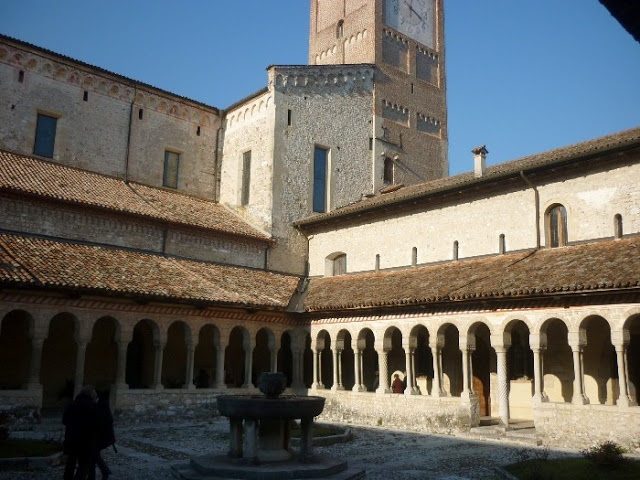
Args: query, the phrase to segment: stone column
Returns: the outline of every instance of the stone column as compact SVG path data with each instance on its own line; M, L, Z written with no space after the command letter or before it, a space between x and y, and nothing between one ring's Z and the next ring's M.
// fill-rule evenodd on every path
M128 387L126 380L126 364L128 348L128 343L121 339L118 345L117 369L116 376L116 387L119 389L127 389Z
M86 356L86 350L88 342L85 340L78 340L77 346L76 363L75 367L74 386L74 398L79 392L83 385L84 379L84 371Z
M249 463L256 464L258 463L258 427L256 419L244 419L244 435L243 456Z
M331 391L335 391L342 390L340 370L341 351L334 347L333 352L333 383Z
M499 415L501 423L507 428L509 424L509 382L507 374L507 347L503 346L493 346L496 353L497 361L497 369L499 393Z
M431 396L436 397L442 397L446 396L442 388L442 360L442 349L436 344L431 345L433 364L433 370L434 372L432 389Z
M292 381L291 388L303 388L303 378L302 365L303 361L302 352L298 349L292 349Z
M299 460L303 461L309 460L313 455L313 417L302 417L301 420L301 430L300 445Z
M582 365L582 346L579 345L571 346L573 356L574 372L574 391L572 401L572 403L582 405L590 403L584 392L583 370Z
M42 351L44 342L44 338L32 338L31 345L29 373L27 387L29 389L41 389L40 377L41 365Z
M186 362L186 374L185 385L182 387L190 390L196 388L194 381L194 360L195 348L192 343L186 346L187 355Z
M533 401L536 403L547 402L548 398L544 392L544 378L543 361L542 357L543 349L534 347L532 349L533 353L534 367L534 388Z
M388 352L383 349L378 350L379 366L379 386L375 393L382 394L389 393L388 362Z
M468 348L465 346L461 346L460 348L462 352L462 359L463 381L463 389L461 393L461 397L465 398L469 398L471 394L470 387L469 367L469 363L470 357Z
M621 407L635 406L635 402L632 401L628 393L628 380L627 376L628 368L626 352L626 345L622 344L616 344L615 347L617 359L618 380L619 386L619 397L617 400L617 405Z
M154 350L155 354L154 365L154 374L153 379L154 389L159 390L164 389L162 382L162 368L163 358L164 344L160 342L154 342Z
M325 387L322 382L322 378L321 359L322 350L315 350L313 358L314 362L313 367L313 372L314 376L312 388L315 389L324 389Z
M240 418L236 418L232 417L229 419L230 425L230 432L229 436L230 442L230 448L228 454L229 457L234 458L242 458L243 454L243 420Z
M252 365L253 349L250 343L246 349L245 347L245 374L244 383L242 384L242 388L250 388L254 387L252 380Z
M405 351L406 375L406 387L404 393L406 395L412 395L416 393L414 389L414 375L412 358L413 356L413 350L409 348L406 348Z
M214 388L219 389L226 389L224 374L225 374L224 368L225 362L225 349L227 348L220 343L220 345L216 347L216 375L214 384Z
M354 368L355 382L352 391L358 392L367 391L363 388L362 381L362 353L357 347L354 351Z

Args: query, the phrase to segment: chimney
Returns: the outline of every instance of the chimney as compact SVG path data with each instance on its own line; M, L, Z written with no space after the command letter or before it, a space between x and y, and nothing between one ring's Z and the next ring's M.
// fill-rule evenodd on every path
M482 177L484 175L486 168L486 155L490 152L486 149L486 145L482 145L473 149L472 152L474 155L474 173L476 178Z

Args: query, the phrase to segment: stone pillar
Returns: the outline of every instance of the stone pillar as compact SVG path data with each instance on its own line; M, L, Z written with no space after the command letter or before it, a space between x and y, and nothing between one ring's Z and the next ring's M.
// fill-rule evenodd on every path
M390 393L389 387L388 360L388 355L387 350L381 349L378 351L379 365L379 386L375 393L381 394Z
M357 347L354 351L354 368L355 382L352 391L359 392L366 391L362 383L362 353Z
M162 368L163 358L164 344L160 342L154 342L154 350L155 354L154 365L154 371L153 382L155 390L160 390L164 388L162 382Z
M29 373L27 387L29 389L35 389L42 388L40 381L41 362L43 345L44 343L44 338L33 338L31 342Z
M501 423L505 426L509 426L509 420L510 416L509 411L509 382L507 374L507 347L503 346L493 346L496 353L497 361L498 388L499 390L499 415Z
M300 447L299 456L299 460L303 462L309 460L313 455L313 417L303 417L300 424L301 428Z
M244 419L244 435L243 456L249 463L256 464L258 463L258 427L256 419Z
M633 402L628 393L628 376L627 378L628 366L626 352L626 345L620 343L615 345L617 360L618 379L619 387L619 397L617 400L617 405L621 407L635 406L635 402Z
M86 350L88 342L85 340L79 340L77 344L77 349L75 370L74 383L74 398L79 392L83 385L84 379L84 371L86 356Z
M245 374L244 383L242 384L242 388L250 388L254 387L252 380L252 369L253 349L251 344L245 347Z
M196 388L194 381L194 359L195 349L194 345L191 343L186 345L187 356L186 361L186 372L185 385L182 387L190 390Z
M315 350L313 358L314 362L313 367L313 378L314 376L312 388L315 389L324 389L325 387L322 381L322 375L321 360L322 350Z
M433 365L433 370L434 372L431 396L436 397L442 397L446 396L446 395L442 388L442 348L436 344L430 345L432 351Z
M216 376L214 386L214 388L219 389L226 389L225 379L224 377L225 373L224 369L225 361L225 348L221 343L220 346L216 346Z
M229 436L230 442L230 448L228 454L229 457L234 458L242 458L243 454L243 420L240 418L236 418L232 417L229 419L230 425L230 432Z
M547 402L548 398L544 391L544 378L543 361L542 354L544 350L540 348L532 347L533 354L534 366L534 388L533 401L536 403Z
M579 345L571 346L573 356L574 372L574 391L572 401L572 403L581 405L588 404L589 400L584 393L584 388L582 358L582 346Z
M333 354L333 384L331 390L332 391L344 390L341 383L341 355L342 351L334 347Z
M117 369L116 376L116 387L119 389L127 389L128 387L126 380L126 364L128 348L128 343L121 339L118 345Z
M414 367L412 359L413 357L413 350L407 347L405 350L406 374L406 387L404 393L406 395L412 395L416 393L414 389Z
M292 349L292 381L291 388L304 388L303 377L303 352L296 348L297 349Z
M270 368L269 372L277 372L277 350L274 345L274 349L270 349L270 364L269 368ZM293 367L294 377L295 375L295 354L292 349L292 358L294 365L291 367Z
M470 388L469 363L470 357L469 353L469 349L465 346L461 346L460 348L462 352L462 359L463 381L463 389L461 393L461 398L469 398L471 394Z

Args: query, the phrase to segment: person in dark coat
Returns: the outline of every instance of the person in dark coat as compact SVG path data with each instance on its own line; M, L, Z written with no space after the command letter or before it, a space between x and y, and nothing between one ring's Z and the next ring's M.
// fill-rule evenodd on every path
M64 453L68 456L64 472L64 480L86 480L91 467L94 461L98 446L98 438L100 423L100 417L96 403L97 395L95 389L90 386L84 386L71 404L65 410L63 416L63 422L65 426Z
M99 416L99 431L97 449L95 460L90 469L89 473L88 480L95 480L95 467L98 467L102 476L102 480L107 480L112 472L102 457L100 451L109 447L115 444L115 436L113 424L113 417L108 402L102 397L97 404Z

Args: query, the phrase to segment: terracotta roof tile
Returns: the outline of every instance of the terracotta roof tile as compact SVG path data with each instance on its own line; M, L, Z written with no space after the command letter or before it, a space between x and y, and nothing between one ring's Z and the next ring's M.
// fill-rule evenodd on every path
M529 156L492 166L487 167L484 174L481 178L476 178L473 172L468 172L423 183L409 186L387 193L378 195L346 206L327 213L315 215L294 223L301 227L361 213L366 211L414 200L439 192L463 188L468 185L489 181L504 175L518 173L523 170L541 167L577 157L588 155L630 145L640 146L640 127L619 132L587 141Z
M122 180L37 159L0 150L0 191L34 195L46 199L50 199L126 213L187 226L195 226L226 234L238 235L261 241L270 241L268 236L249 225L227 209L215 202L179 193L132 183L127 184Z
M572 292L592 292L613 289L640 288L640 238L636 238L517 253L386 272L358 274L312 279L305 303L306 311L314 311L393 306L494 298L510 298Z
M257 270L184 260L119 249L60 242L37 238L5 234L0 234L0 286L35 286L67 289L106 294L116 294L185 301L285 309L298 284L299 277Z

